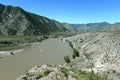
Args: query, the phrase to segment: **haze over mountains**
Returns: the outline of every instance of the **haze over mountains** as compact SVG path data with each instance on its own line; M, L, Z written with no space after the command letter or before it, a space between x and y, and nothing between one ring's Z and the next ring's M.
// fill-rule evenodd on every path
M19 7L7 6L6 6L2 4L0 4L0 34L3 35L36 35L47 34L57 32L73 32L77 31L84 32L88 32L99 31L103 30L108 29L108 31L109 31L108 27L114 27L114 29L112 28L109 29L112 30L112 31L118 29L120 25L120 23L111 24L106 22L96 23L80 24L76 24L62 23L55 20L54 20L41 16L31 13L28 12Z

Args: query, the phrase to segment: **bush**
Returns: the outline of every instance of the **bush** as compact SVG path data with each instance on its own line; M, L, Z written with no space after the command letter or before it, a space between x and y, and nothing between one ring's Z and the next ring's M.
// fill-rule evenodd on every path
M72 42L69 41L69 45L72 49L73 47Z
M0 41L0 44L9 44L7 45L14 44L10 41Z
M40 78L44 76L41 75L38 75L36 78L36 80L40 79Z
M116 70L112 70L113 73L116 73Z
M74 60L76 56L74 55L72 55L72 57Z
M67 55L68 56L64 56L64 59L66 63L70 63L71 62L69 56Z
M25 80L28 80L26 76L21 79Z
M73 49L73 59L76 59L74 58L79 57L79 52L75 49Z
M75 59L77 57L79 57L79 52L75 49L73 47L72 42L69 41L69 47L70 45L73 50L73 54L72 58Z
M44 72L45 77L46 76L52 71L48 70Z
M110 74L110 71L107 71L107 74Z
M61 72L64 73L65 77L68 77L69 73L69 70L64 68L61 68Z

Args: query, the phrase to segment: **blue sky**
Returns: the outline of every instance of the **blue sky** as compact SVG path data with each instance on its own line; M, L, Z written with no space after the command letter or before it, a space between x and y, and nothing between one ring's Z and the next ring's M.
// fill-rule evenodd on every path
M74 23L87 23L102 22L106 21L111 23L120 22L120 0L0 0L0 3L7 5L19 6L26 10L26 11L30 12L43 16L47 17L51 19L54 19L61 22Z

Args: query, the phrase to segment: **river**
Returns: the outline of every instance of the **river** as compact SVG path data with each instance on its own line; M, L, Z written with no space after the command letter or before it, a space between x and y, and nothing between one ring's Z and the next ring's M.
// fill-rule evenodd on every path
M45 40L40 43L38 43L28 48L23 49L21 53L20 51L18 54L10 56L5 57L0 59L0 80L16 80L16 78L23 74L28 70L37 65L48 64L62 64L64 61L64 56L66 55L70 55L71 57L72 53L72 50L69 45L65 42L64 42L57 38L57 39L52 38L50 39Z

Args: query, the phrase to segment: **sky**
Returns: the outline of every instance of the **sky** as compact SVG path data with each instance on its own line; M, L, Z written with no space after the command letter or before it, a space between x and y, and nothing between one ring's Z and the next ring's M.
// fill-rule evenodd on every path
M103 22L107 22L111 23L120 22L120 0L0 0L0 3L6 5L18 6L29 12L33 13L50 18L50 19L54 19L61 22L74 23L80 24L83 23L88 23Z

